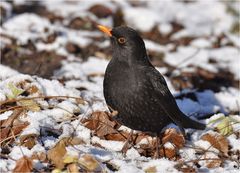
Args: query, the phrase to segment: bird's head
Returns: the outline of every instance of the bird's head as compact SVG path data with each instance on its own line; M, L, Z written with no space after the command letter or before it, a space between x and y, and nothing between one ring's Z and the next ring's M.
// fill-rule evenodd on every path
M129 27L125 26L121 26L111 29L101 25L98 25L98 28L105 33L111 38L111 42L113 50L113 58L117 57L119 60L126 61L132 61L137 60L135 61L140 61L144 60L147 56L146 55L146 50L145 45L142 38L140 36L135 30Z

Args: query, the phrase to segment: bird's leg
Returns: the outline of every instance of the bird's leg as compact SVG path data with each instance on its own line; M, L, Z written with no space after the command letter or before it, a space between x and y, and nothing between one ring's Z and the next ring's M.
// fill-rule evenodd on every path
M165 153L165 151L164 146L162 141L162 137L161 133L160 133L156 135L156 150L154 156L155 160L156 159L160 158L160 148L162 148L163 146L164 158L166 156Z
M124 155L125 156L127 151L130 147L131 146L132 146L133 141L132 134L133 136L133 131L132 129L126 141L125 142L125 143L121 151Z
M160 154L159 152L160 152L159 148L160 140L159 142L159 138L160 137L156 136L156 148L155 146L156 150L154 155L154 159L158 159Z
M164 146L162 139L162 137L163 137L161 133L160 133L156 135L156 149L155 153L153 157L155 158L153 159L157 159L160 158L160 149L163 148L163 156L166 157L166 154Z
M162 149L163 147L163 156L166 157L166 154L164 144L162 140L162 136L163 137L160 133L159 135L160 142Z
M186 137L185 129L181 126L179 126L179 128L184 138Z

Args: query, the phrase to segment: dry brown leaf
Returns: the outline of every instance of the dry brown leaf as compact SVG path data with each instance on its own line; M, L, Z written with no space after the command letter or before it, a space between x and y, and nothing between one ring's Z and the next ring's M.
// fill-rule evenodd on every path
M149 167L144 170L145 172L146 173L157 173L157 171L156 166L153 166Z
M178 170L184 173L196 173L196 169L192 167L188 166L186 167L177 168Z
M169 142L173 144L179 149L183 147L185 142L185 140L182 134L177 132L176 129L172 128L167 129L164 133L163 138L163 140L162 138L163 143Z
M31 172L33 168L33 164L31 159L25 156L24 155L21 159L17 160L15 168L13 169L13 173L17 173L22 172L26 173L27 172Z
M64 141L66 146L70 145L74 145L85 144L85 143L81 138L75 137L66 137L61 140Z
M36 134L29 134L25 135L21 135L20 138L20 145L27 147L29 149L30 149L36 144L37 136Z
M35 101L31 99L32 100L28 99L30 100L19 100L17 103L21 106L25 108L25 109L30 111L37 112L41 110L41 109L38 103Z
M23 109L14 109L14 110L11 116L6 120L2 123L1 128L6 127L12 126L14 124L14 120L15 122L21 114L25 112L24 111Z
M221 166L222 162L222 160L218 159L220 160L211 160L207 161L207 165L205 165L209 168L216 168Z
M83 121L84 125L88 128L95 131L96 135L101 138L102 136L102 138L106 135L114 133L116 133L115 127L116 129L117 123L115 121L111 121L109 116L108 113L104 112L94 112L91 117L90 119L86 120Z
M228 156L228 149L229 143L228 141L223 135L215 133L217 134L213 135L215 134L211 134L207 133L208 134L204 134L201 138L201 139L209 142L213 147L217 149L221 152L226 156Z
M40 92L38 87L34 85L31 86L26 90L30 95L35 93Z
M176 149L168 148L163 148L165 149L161 148L160 151L160 155L161 157L165 157L169 159L176 158L177 156L177 150Z
M13 127L8 127L1 129L0 134L0 140L1 142L7 138L10 137L12 137L8 139L11 139L15 137L12 135L18 135L23 129L29 125L29 123L27 122L19 124L15 125L11 126Z
M105 135L105 139L107 140L122 141L126 141L127 137L128 139L129 133L130 132L125 131L121 131L123 132L109 134Z
M38 160L45 163L49 161L47 161L47 157L46 153L42 152L34 152L31 157L32 160Z
M99 171L100 168L101 170L99 162L91 155L90 154L86 154L84 155L81 157L80 157L78 162L82 168L88 171Z
M72 163L67 166L67 171L70 173L79 173L79 169L78 168L77 163Z
M63 158L66 153L67 152L65 147L66 147L65 141L64 140L60 140L53 148L48 151L47 156L48 158L56 167L57 168L61 169L64 168L64 164L65 165L63 161Z
M57 168L61 169L63 168L65 164L64 161L64 157L66 153L66 146L71 145L77 145L85 143L79 138L75 137L74 138L70 137L66 137L66 138L61 139L53 148L49 150L47 154L48 158L56 167Z

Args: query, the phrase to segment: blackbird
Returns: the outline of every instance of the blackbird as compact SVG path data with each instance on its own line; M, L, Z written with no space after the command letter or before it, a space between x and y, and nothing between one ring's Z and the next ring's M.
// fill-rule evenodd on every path
M184 133L184 128L190 128L203 130L205 129L205 125L191 119L187 116L179 109L173 96L169 90L164 77L154 67L149 60L143 39L140 36L134 29L126 26L121 26L111 29L98 24L98 28L110 37L113 51L112 59L110 61L107 67L104 78L104 95L107 105L112 109L117 111L118 113L115 117L118 122L132 129L159 134L164 127L171 123L175 123Z

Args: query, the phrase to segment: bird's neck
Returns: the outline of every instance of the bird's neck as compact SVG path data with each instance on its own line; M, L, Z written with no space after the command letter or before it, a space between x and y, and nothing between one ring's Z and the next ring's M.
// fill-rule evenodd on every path
M136 55L135 53L131 54L125 54L113 53L113 58L111 59L115 62L123 64L130 66L139 65L147 65L151 64L148 57L146 53L144 55L143 53Z

